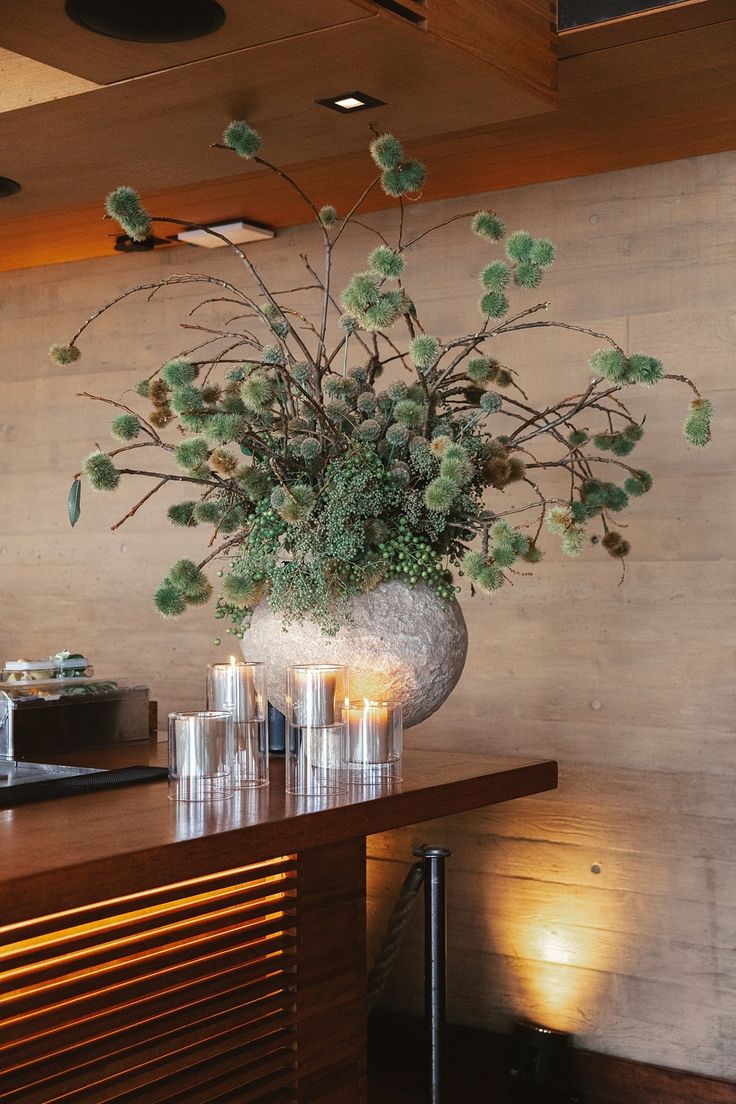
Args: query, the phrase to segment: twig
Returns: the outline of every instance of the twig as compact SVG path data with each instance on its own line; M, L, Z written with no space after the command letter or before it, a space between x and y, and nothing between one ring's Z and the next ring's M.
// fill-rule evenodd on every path
M168 482L170 477L167 476L162 479L133 506L121 519L110 527L111 531L115 531L121 527L124 523L136 513L145 502L149 499L162 487Z

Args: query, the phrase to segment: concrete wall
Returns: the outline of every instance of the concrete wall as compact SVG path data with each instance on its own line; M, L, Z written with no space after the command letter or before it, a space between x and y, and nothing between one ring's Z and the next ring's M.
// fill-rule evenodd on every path
M434 723L414 734L414 743L560 759L561 791L372 840L370 920L374 943L415 842L437 839L454 847L450 878L451 1016L460 1021L503 1028L518 1015L573 1030L589 1048L736 1079L736 879L733 786L734 520L733 493L736 153L709 157L499 193L487 200L515 227L554 238L560 259L541 289L555 317L610 332L623 346L661 356L669 370L694 375L719 415L712 447L704 452L689 449L680 433L689 394L680 384L663 385L631 399L649 422L635 461L653 472L656 488L625 515L633 551L622 587L616 562L590 547L576 564L564 559L551 537L541 567L490 600L462 598L472 643L463 680ZM3 494L0 527L0 653L6 658L43 655L65 646L87 652L100 672L149 682L162 710L197 706L204 665L219 654L210 641L222 630L207 608L165 623L151 607L150 594L175 558L204 556L205 533L171 529L163 510L182 493L162 494L114 534L108 529L145 490L132 477L115 496L84 491L82 519L73 532L65 519L70 478L96 441L108 448L109 409L74 396L83 390L118 398L163 360L206 336L177 328L196 301L189 287L133 300L104 318L81 343L84 359L66 370L51 366L45 351L52 341L65 340L98 305L128 286L189 268L240 280L237 263L226 254L182 249L11 273L0 276L0 472ZM456 223L424 241L411 258L407 278L428 330L444 338L475 328L478 271L489 249ZM587 356L598 343L569 333L532 331L499 348L540 403L575 391L585 384ZM297 228L251 251L276 289L305 283L297 253L320 257L319 239L311 228ZM420 928L414 927L385 1000L403 1009L420 1009ZM411 228L421 228L484 203L483 196L409 208ZM344 238L341 273L362 267L373 239L358 227ZM382 214L368 220L388 233L392 219ZM301 310L312 307L307 293L294 297Z

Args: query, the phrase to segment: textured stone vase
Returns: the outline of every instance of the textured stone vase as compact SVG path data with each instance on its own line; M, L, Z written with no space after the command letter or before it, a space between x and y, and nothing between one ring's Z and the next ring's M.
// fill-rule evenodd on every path
M405 728L417 724L428 717L446 700L461 675L467 654L467 629L459 604L442 599L423 583L411 588L391 580L352 601L352 622L333 637L325 636L311 620L283 629L280 616L264 602L254 611L252 623L241 644L246 659L264 661L268 667L269 700L283 712L285 704L286 667L293 664L325 663L346 665L350 669L351 697L401 701Z

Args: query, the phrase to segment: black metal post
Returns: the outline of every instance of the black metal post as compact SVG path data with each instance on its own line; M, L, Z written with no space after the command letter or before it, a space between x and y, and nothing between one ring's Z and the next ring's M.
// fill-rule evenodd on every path
M446 1030L446 913L445 890L445 859L453 853L443 847L423 846L413 852L424 861L425 923L425 1029L427 1041L427 1104L443 1104L444 1092Z

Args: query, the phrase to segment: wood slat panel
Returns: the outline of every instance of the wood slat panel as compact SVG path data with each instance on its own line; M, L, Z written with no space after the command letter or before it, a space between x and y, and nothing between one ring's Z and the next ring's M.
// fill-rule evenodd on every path
M218 873L207 877L178 882L178 888L184 893L193 886L195 892L205 891L214 901L215 896L236 887L244 902L259 893L265 880L278 877L284 890L291 888L287 881L294 869L292 859L277 858L269 861ZM126 896L93 903L83 907L45 917L34 917L26 921L6 926L0 926L0 940L11 929L17 939L39 942L43 936L51 935L58 942L68 937L66 933L75 931L71 923L86 924L97 924L109 918L120 918L122 904L128 905L130 898ZM178 901L173 904L171 887L156 887L138 894L137 899L142 908L154 909L163 906L177 907ZM63 920L70 920L70 927L60 927ZM0 941L0 963L5 952Z
M294 859L281 859L157 890L67 911L62 918L43 917L34 922L6 925L0 938L0 1084L7 1104L134 1104L162 1104L166 1101L215 1101L235 1092L242 1101L265 1101L294 1086L296 1031L295 994L297 871Z

